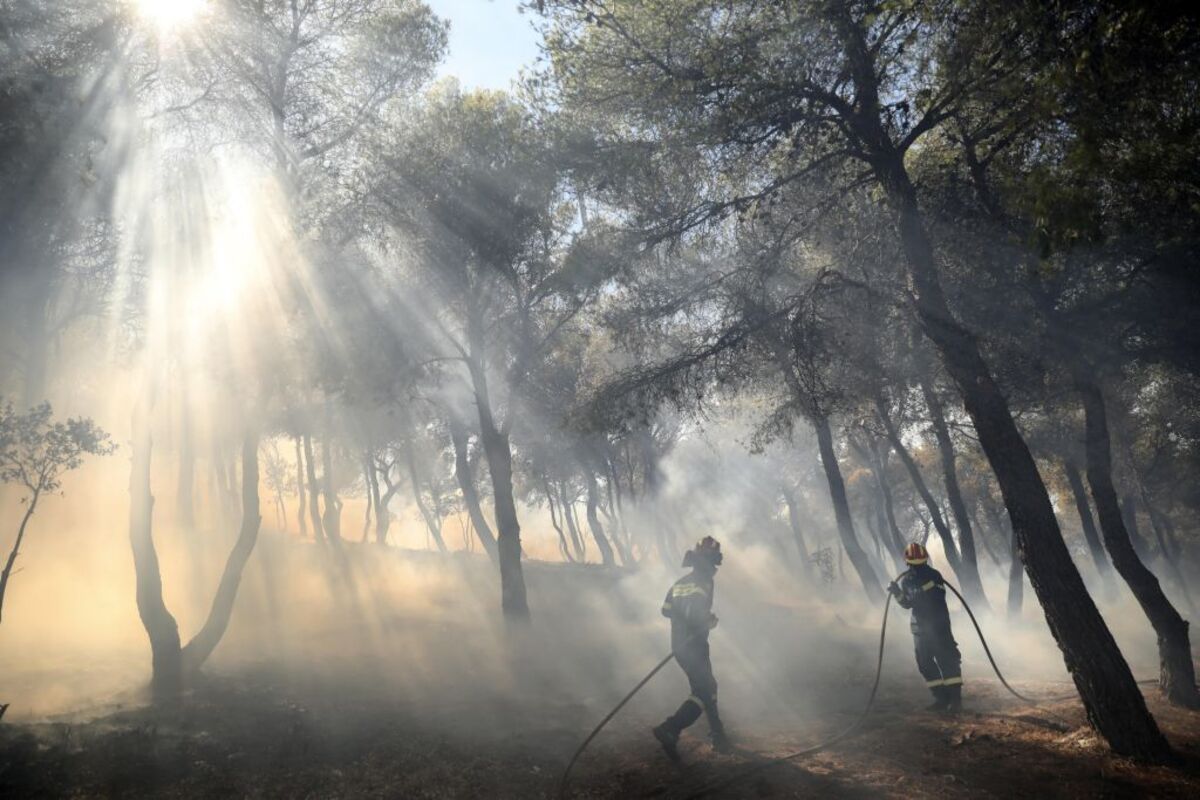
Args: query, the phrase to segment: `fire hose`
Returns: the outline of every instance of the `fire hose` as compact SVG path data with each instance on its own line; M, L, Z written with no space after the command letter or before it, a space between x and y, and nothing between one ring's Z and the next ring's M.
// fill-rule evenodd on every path
M881 679L888 618L892 597L889 593L885 602L880 631L876 670L867 702L857 718L839 733L808 748L754 765L722 780L699 786L684 797L689 800L726 787L772 767L819 752L848 738L858 731L867 718L874 704ZM558 798L565 799L571 770L587 747L607 724L638 692L674 658L674 651L662 659L598 724L575 751L563 772L559 782ZM1005 689L1019 700L1032 705L1075 697L1071 695L1038 701L1021 694L1011 687L1003 675L995 660L981 628L970 606L957 588L948 582L944 582L945 587L951 590L963 605L979 638L992 669Z

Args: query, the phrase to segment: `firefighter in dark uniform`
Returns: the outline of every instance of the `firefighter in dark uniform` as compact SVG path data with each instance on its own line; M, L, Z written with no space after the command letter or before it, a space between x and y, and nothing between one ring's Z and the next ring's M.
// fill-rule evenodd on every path
M719 622L712 612L715 574L723 559L719 542L707 535L684 557L683 566L693 570L675 583L667 594L661 612L671 620L671 638L672 650L676 660L687 676L691 693L675 713L652 731L671 760L678 760L677 744L680 734L703 714L707 715L713 748L719 752L729 752L731 747L719 715L717 697L717 682L714 677L709 652L708 633Z
M944 580L939 572L928 565L929 557L926 548L919 543L911 543L904 552L905 560L910 568L887 587L900 606L912 610L911 629L914 637L917 665L936 701L928 709L944 713L957 714L961 709L961 693L963 681L961 674L961 656L953 635L945 595Z

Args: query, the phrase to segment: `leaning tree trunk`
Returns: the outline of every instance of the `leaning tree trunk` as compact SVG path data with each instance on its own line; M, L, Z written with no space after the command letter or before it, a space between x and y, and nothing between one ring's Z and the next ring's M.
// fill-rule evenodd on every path
M469 436L463 423L453 411L449 416L449 427L455 458L455 475L470 519L476 535L488 556L494 564L498 560L497 542L482 510L478 492L468 454Z
M439 551L444 554L448 552L440 527L440 520L426 504L422 496L422 481L417 468L413 448L409 447L406 456L413 493L413 498L424 521Z
M334 544L339 544L341 539L340 528L340 522L342 502L337 495L333 471L332 444L332 435L327 419L326 430L326 437L322 445L323 485L325 505L322 525L326 538Z
M884 598L882 587L866 553L862 548L856 536L843 478L834 448L828 418L815 414L812 422L817 434L822 465L828 482L841 542L853 566L858 574L868 598L873 603L881 602Z
M152 659L152 673L151 688L153 697L159 701L176 699L184 688L180 639L177 622L166 606L163 598L161 574L153 537L152 522L153 498L150 479L152 442L148 406L136 408L132 420L130 537L135 569L136 601L139 616L150 640Z
M21 548L28 524L36 509L42 489L36 488L28 500L15 540L0 575L0 620L2 620L2 612L8 584Z
M557 482L559 500L563 518L570 535L575 554L575 560L586 563L586 548L574 510L575 504L569 497L563 481Z
M581 468L585 478L587 494L586 505L586 516L591 533L601 555L602 565L607 566L614 566L614 552L597 513L598 499L598 486L590 467L584 464Z
M934 253L901 154L892 151L876 168L898 219L902 247L915 290L916 308L922 329L938 349L961 394L1005 500L1022 559L1047 620L1082 699L1089 720L1118 754L1163 763L1173 758L1169 745L1147 708L1134 676L1091 598L1063 540L1048 493L1029 450L1016 425L1007 402L983 358L976 338L954 319L941 287ZM873 117L879 142L887 140L877 118ZM870 81L859 69L856 75Z
M800 558L801 568L807 580L813 580L812 569L812 554L806 543L800 518L798 499L793 489L784 482L781 486L781 492L784 499L788 514L788 521Z
M1103 394L1098 384L1079 370L1076 376L1076 386L1084 406L1086 430L1087 476L1107 548L1117 571L1126 582L1156 632L1160 659L1160 687L1173 704L1194 708L1200 707L1200 695L1197 691L1189 638L1189 626L1163 592L1158 580L1138 556L1127 532L1112 479L1111 464L1111 445Z
M963 584L964 590L972 601L976 599L973 593L972 582L965 574L965 567L960 559L957 547L950 529L941 513L940 507L930 491L918 466L902 440L898 430L892 420L885 401L880 395L875 402L878 416L883 425L889 442L905 466L913 485L929 513L934 527L942 543L949 566ZM975 581L980 580L976 571Z
M1017 538L1014 533L1011 538L1010 558L1007 599L1007 611L1010 618L1016 619L1021 615L1023 603L1024 576Z
M1097 572L1108 589L1112 589L1112 579L1109 561L1102 545L1090 507L1082 477L1076 464L1069 458L1064 461L1063 466L1072 494L1077 513L1080 519L1083 534Z
M261 523L259 491L258 449L259 443L257 434L249 431L244 438L242 448L242 520L238 537L227 559L208 617L200 630L182 650L184 676L193 675L212 653L226 632L246 565L255 547Z
M979 572L975 541L968 511L957 478L956 455L941 402L928 381L923 379L921 385L926 405L930 413L939 452L945 490L958 529L962 568L959 574L965 590L984 611L989 609Z
M894 500L886 474L886 450L881 455L877 442L873 440L867 443L870 451L872 471L876 479L878 490L883 500L888 529L892 539L892 545L899 563L903 563L903 554L906 544L895 518Z

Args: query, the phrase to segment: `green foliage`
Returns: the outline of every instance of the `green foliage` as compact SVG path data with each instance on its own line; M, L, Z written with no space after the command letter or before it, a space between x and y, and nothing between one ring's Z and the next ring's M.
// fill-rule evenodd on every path
M35 498L43 492L56 492L61 486L61 475L81 466L85 455L110 455L115 449L108 435L88 418L70 418L65 421L54 421L50 403L43 403L22 413L17 412L9 401L0 410L0 482L18 484L31 494L26 499Z

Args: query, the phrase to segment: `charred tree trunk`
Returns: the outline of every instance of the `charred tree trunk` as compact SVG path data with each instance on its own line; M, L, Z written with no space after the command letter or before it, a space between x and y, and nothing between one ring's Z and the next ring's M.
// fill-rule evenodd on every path
M1150 562L1152 553L1141 533L1137 518L1138 502L1135 493L1131 490L1121 495L1119 502L1122 514L1122 520L1128 536L1138 558L1144 562Z
M298 495L298 503L297 514L300 538L307 539L307 528L304 459L302 451L301 439L298 435L295 439L296 475L296 483Z
M449 416L449 427L455 458L455 475L470 519L476 535L488 556L494 564L499 559L496 539L482 511L478 491L468 455L469 437L464 423L452 412Z
M834 448L828 418L815 414L812 421L817 434L822 465L828 482L841 542L847 555L858 574L868 598L873 603L882 602L884 596L881 585L868 556L857 539L847 497L843 478Z
M575 559L570 550L566 538L563 527L558 520L555 508L554 498L548 481L543 480L543 487L547 502L552 524L557 533L559 538L560 552L564 561L574 563Z
M1078 468L1072 460L1066 459L1064 463L1064 471L1071 489L1076 510L1081 522L1082 530L1096 569L1102 580L1111 588L1111 574L1109 562L1103 546L1092 514L1083 480Z
M261 523L259 492L258 451L258 438L256 433L247 433L243 440L241 466L242 480L241 502L243 517L238 537L228 558L209 614L202 628L182 650L184 675L194 674L212 653L226 632L246 565L255 547Z
M571 538L575 553L575 560L582 562L586 561L586 549L574 509L574 503L568 496L564 483L560 481L558 487L559 499L563 517Z
M161 572L153 539L152 522L153 498L150 481L152 440L150 430L149 407L139 407L132 418L131 501L130 536L136 579L136 602L139 616L150 641L152 658L152 695L159 701L176 699L183 690L183 677L180 638L177 622L166 606L162 594Z
M1111 472L1111 445L1103 394L1098 384L1079 371L1076 376L1076 384L1085 412L1086 428L1087 476L1107 548L1115 568L1125 581L1153 626L1158 639L1160 663L1160 687L1173 704L1194 708L1200 707L1200 695L1197 691L1189 637L1189 626L1163 592L1158 580L1137 555L1124 524Z
M308 485L309 512L315 539L320 542L325 540L325 534L321 517L319 500L320 490L316 474L311 436L307 433L303 433L303 442L304 459Z
M895 516L894 500L886 474L886 449L882 454L877 442L873 440L869 442L872 467L872 471L876 479L879 491L884 503L884 509L893 547L898 559L903 563L903 552L907 544L898 526Z
M938 446L945 490L959 533L958 541L961 558L961 569L958 573L967 596L983 610L990 610L981 581L973 532L966 504L963 498L957 476L956 455L942 405L940 400L927 380L921 380L921 386L926 405L929 411Z
M493 495L498 534L497 540L502 592L502 609L507 618L520 621L529 619L529 611L521 561L520 527L515 506L512 479L512 458L508 436L495 426L490 409L486 411L480 403L481 438L493 485Z

